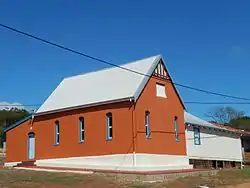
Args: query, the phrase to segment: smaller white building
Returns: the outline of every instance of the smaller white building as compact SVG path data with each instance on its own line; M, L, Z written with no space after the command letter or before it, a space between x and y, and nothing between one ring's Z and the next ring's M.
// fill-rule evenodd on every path
M227 129L223 127L219 127L195 116L186 112L185 111L185 116L186 130L185 134L186 138L187 154L189 158L191 164L193 164L195 168L203 168L201 167L209 168L213 167L214 168L235 167L236 166L241 167L243 159L242 152L241 135L231 130Z

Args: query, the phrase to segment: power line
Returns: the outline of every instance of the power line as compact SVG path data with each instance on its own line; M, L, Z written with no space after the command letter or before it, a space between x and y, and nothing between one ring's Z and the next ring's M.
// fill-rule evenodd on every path
M183 102L186 104L190 104L205 105L235 105L237 104L246 105L244 104L249 105L250 103L250 102L198 102L192 101Z
M78 51L73 49L47 40L28 33L26 32L24 32L14 28L0 23L0 25L1 27L28 37L42 42L67 51L80 55L92 60L96 61L112 66L134 73L145 76L150 77L152 76L136 71L123 67L107 61ZM230 95L216 92L211 91L198 88L181 84L177 83L175 83L170 80L171 83L177 86L179 86L187 89L194 90L196 91L223 97L235 99L250 101L250 98L247 98Z

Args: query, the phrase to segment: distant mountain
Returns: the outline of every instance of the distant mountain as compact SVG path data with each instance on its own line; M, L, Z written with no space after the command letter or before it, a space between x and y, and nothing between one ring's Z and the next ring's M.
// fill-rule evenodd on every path
M0 102L0 110L12 111L19 110L25 110L30 113L34 113L36 110L37 109L31 108L27 108L20 103L16 102L11 103L4 101L2 102Z
M10 103L3 101L4 102L0 102L0 110L11 110L13 108L21 109L25 109L23 105L21 103L13 102L15 103Z

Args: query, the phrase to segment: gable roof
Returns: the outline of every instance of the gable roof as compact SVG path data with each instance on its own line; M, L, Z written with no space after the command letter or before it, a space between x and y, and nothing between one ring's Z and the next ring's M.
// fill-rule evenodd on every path
M121 65L123 68L138 72L143 74L139 74L116 67L105 69L98 71L70 77L64 79L41 106L37 111L36 115L49 113L71 109L80 108L90 105L115 102L119 101L130 100L137 100L148 81L150 77L145 75L152 75L153 72L160 60L164 61L160 55L156 55L151 57L132 62L127 64ZM180 98L176 90L177 94L183 106L184 106Z
M225 130L227 129L223 128L213 125L213 124L206 121L185 111L184 112L184 119L185 123L199 126L211 128Z
M23 123L32 118L32 114L16 122L8 127L4 128L4 132L6 132L18 126L22 123Z

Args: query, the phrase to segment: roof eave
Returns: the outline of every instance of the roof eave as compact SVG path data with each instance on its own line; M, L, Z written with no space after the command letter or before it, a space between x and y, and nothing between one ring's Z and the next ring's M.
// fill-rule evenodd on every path
M23 123L32 118L33 114L30 115L20 120L8 127L4 129L4 132L7 132L12 129L18 126L22 123Z
M143 90L147 84L150 78L158 63L162 58L162 56L161 55L157 55L157 56L152 64L152 65L148 71L146 75L145 75L143 80L137 89L134 95L134 98L136 102L137 100L141 94Z
M225 131L233 133L236 133L233 131L228 130L218 127L211 127L204 125L197 124L193 123L185 122L185 124L188 124L192 126L197 126L205 128L209 128L214 129L221 131Z
M132 101L130 102L134 101L134 97L128 97L124 98L112 100L101 102L94 103L83 105L76 106L72 107L64 108L53 110L42 112L35 113L34 116L38 116L51 114L56 113L63 112L67 111L80 109L84 108L93 107L97 106L110 104L123 102Z

